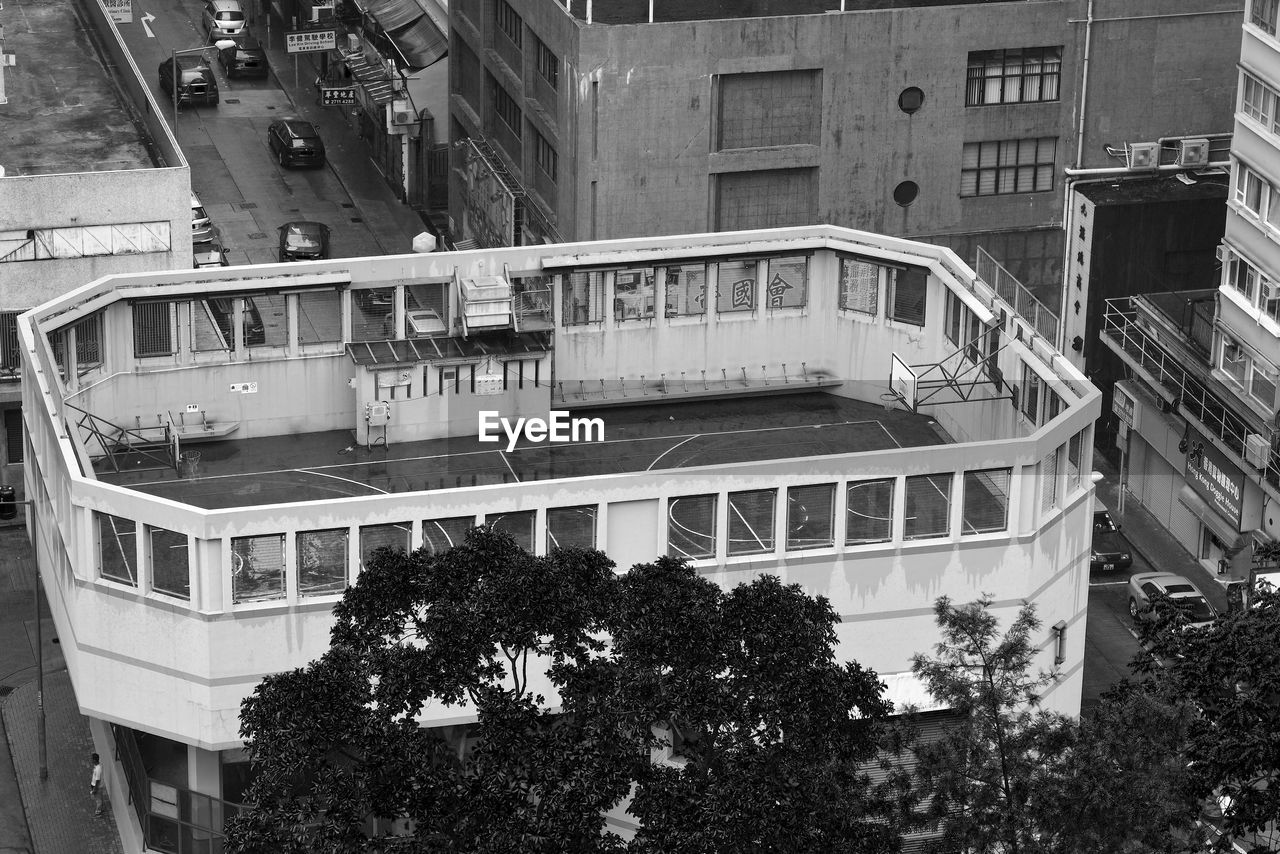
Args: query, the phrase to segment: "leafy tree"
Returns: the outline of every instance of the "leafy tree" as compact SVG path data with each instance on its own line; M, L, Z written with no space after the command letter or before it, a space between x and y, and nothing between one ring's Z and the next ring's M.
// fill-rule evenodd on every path
M1206 628L1182 629L1173 605L1157 602L1154 606L1159 619L1143 623L1142 636L1149 653L1139 658L1136 667L1168 703L1186 703L1193 711L1188 720L1184 756L1190 768L1192 793L1200 800L1223 794L1229 801L1220 824L1230 837L1251 838L1251 833L1274 832L1280 812L1280 593L1265 585L1250 595L1250 607L1223 615ZM1264 845L1254 850L1274 850Z
M942 825L944 845L959 850L1021 854L1037 850L1032 796L1040 778L1045 757L1056 755L1071 739L1072 722L1062 716L1036 708L1039 692L1056 677L1049 673L1030 674L1036 651L1030 636L1041 626L1033 605L1024 605L1006 632L1001 636L997 617L989 612L992 599L987 594L972 603L956 606L946 596L936 600L934 612L944 640L935 647L936 657L915 655L912 670L923 679L933 696L956 712L959 720L936 741L917 746L919 776L929 797L927 816Z
M898 846L892 795L869 787L865 771L875 764L877 725L888 711L874 673L833 658L835 615L828 602L767 576L726 593L679 561L662 559L617 576L604 553L572 549L534 558L503 534L476 528L461 546L445 554L380 552L336 607L331 650L306 668L266 678L242 706L241 731L257 774L246 799L255 805L230 823L229 852L553 852L892 851ZM424 707L469 703L479 720L479 742L466 757L415 720ZM602 812L628 801L643 825L630 844L605 831ZM414 835L400 838L388 829L392 819L411 820ZM673 739L678 752L663 765L650 762L654 751L671 752ZM548 700L531 686L545 683L559 695Z

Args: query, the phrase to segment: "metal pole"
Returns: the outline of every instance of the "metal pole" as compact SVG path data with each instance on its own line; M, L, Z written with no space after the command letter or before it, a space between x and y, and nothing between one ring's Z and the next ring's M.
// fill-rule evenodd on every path
M37 654L37 722L39 779L44 780L48 779L46 725L43 684L43 651L41 617L39 599L41 576L38 558L38 522L33 502L29 499L19 502L29 507L32 526L32 557L34 570L33 601Z
M179 98L178 94L181 78L181 74L178 66L177 57L178 53L177 49L173 49L171 56L171 85L173 96L173 131L176 144L178 135L178 110Z

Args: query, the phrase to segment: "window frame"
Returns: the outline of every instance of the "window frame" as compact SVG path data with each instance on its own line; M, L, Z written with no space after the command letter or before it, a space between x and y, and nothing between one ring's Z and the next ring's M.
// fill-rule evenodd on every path
M534 135L534 158L536 164L552 183L558 182L558 154L550 142L541 132L531 125L531 129Z
M1273 38L1277 36L1277 20L1280 9L1280 0L1250 0L1247 22Z
M516 10L505 0L495 0L495 28L507 38L517 50L523 50L523 20Z
M965 107L1001 106L1014 104L1059 102L1061 97L1063 45L1051 45L1023 48L1011 48L969 52L967 59ZM994 100L989 100L988 88L998 80L998 92ZM1025 97L1032 88L1038 93L1036 97ZM1016 97L1009 96L1016 88ZM1044 94L1051 89L1051 97Z
M558 90L558 85L560 65L560 58L540 38L535 35L535 65L538 75L554 90Z
M1053 192L1056 187L1057 137L1042 136L996 140L984 140L965 142L962 147L960 197L968 198ZM1030 161L1022 162L1025 145L1035 146ZM1031 182L1030 188L1023 187L1023 179L1029 175Z

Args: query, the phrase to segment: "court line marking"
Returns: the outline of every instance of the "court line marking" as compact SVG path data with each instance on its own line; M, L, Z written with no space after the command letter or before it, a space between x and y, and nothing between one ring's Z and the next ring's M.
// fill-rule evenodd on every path
M689 434L675 434L668 436L639 437L578 444L594 446L598 445L647 442L683 438L681 444L694 438L792 430L820 429L825 427L850 426L881 423L873 419L829 423L740 429ZM294 472L316 474L326 476L324 469L340 469L370 464L375 461L364 460L300 468L291 468L234 473L203 475L200 480L226 479L261 476ZM383 463L401 463L460 458L493 454L505 455L497 448L481 450L398 458L376 461ZM174 483L170 480L155 480L135 483L131 486L145 486ZM548 446L541 444L529 444L512 450L540 450ZM660 454L659 459L671 450L678 445ZM366 485L360 481L350 481Z
M681 446L697 438L703 434L695 434L686 438L669 448L657 457L646 467L645 471L651 471L658 462L664 457Z
M389 491L380 489L372 484L343 477L325 472L313 471L306 469L294 469L286 471L297 471L347 482L374 490L383 494L391 494Z
M498 453L515 479L518 484L522 481L509 462L507 454L500 451Z
M877 424L889 439L899 449L904 448L899 441L892 435L882 421L876 421L871 423Z

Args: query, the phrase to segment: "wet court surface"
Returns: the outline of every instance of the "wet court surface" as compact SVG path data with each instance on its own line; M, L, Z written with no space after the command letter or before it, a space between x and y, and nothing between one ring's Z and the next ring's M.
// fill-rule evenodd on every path
M395 443L388 447L353 446L353 432L337 431L203 443L193 447L201 453L197 478L181 478L171 468L99 473L101 480L207 509L214 509L563 478L583 477L809 457L941 444L946 441L931 419L910 412L885 410L882 406L821 393L794 394L584 410L573 415L603 419L604 441L549 445L523 442L507 453L505 436L499 444L481 443L474 437Z

